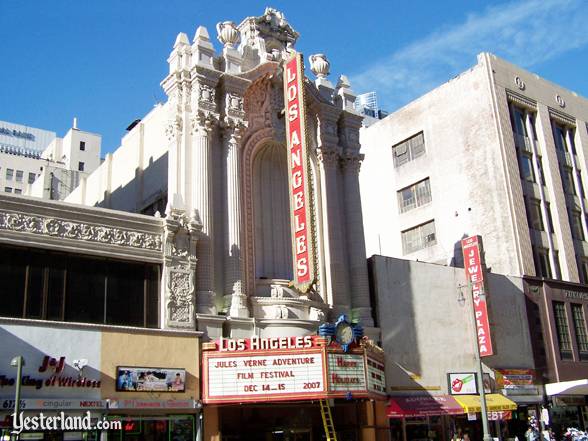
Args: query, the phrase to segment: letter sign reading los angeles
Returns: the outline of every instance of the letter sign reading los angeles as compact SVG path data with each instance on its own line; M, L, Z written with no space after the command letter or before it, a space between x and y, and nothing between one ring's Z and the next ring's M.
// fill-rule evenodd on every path
M306 292L314 281L314 263L310 189L309 182L309 169L307 157L307 144L306 139L304 95L303 91L304 83L302 54L294 53L294 55L286 61L284 73L284 89L286 109L286 121L288 145L289 187L291 214L292 241L294 273L293 285L302 292Z

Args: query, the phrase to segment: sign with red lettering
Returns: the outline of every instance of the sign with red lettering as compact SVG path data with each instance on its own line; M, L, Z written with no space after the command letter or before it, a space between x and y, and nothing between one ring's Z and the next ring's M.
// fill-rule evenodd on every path
M230 353L214 354L204 353L203 360L203 397L205 403L221 403L256 401L283 401L295 399L305 400L321 398L326 391L326 382L324 366L324 351L315 349L292 352L272 351L272 355Z
M472 290L474 309L475 323L478 341L478 346L481 357L493 355L493 351L485 291L480 244L481 246L481 240L479 236L473 236L464 239L461 241L464 259L464 266L468 280Z
M286 62L284 72L284 91L286 107L286 121L288 152L289 178L289 188L291 212L292 245L293 253L293 286L303 292L307 291L314 281L314 264L312 218L311 213L310 181L309 176L310 172L307 151L306 130L305 126L304 79L302 54L296 53Z
M202 398L204 403L211 404L278 401L296 401L333 398L362 398L385 399L385 377L383 360L368 356L373 353L373 348L359 347L345 353L339 348L330 347L327 340L318 336L293 336L291 337L255 337L248 339L221 339L203 344L202 369Z

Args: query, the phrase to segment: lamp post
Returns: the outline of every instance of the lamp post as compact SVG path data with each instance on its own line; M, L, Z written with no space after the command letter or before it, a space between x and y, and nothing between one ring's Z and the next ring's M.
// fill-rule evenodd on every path
M20 411L21 386L22 372L22 368L25 364L25 359L20 355L13 358L10 363L12 367L16 367L17 369L16 387L15 394L15 404L14 409L15 415L15 419L19 417Z
M493 439L490 433L488 421L488 416L486 398L483 377L483 371L482 362L480 354L478 336L476 330L476 320L471 283L466 284L468 285L459 285L459 294L458 301L462 307L466 304L466 300L461 289L466 287L471 294L472 303L472 314L474 322L475 340L475 351L476 367L478 379L481 409L481 413L483 432L483 441L492 441ZM481 299L485 299L485 292L479 295Z

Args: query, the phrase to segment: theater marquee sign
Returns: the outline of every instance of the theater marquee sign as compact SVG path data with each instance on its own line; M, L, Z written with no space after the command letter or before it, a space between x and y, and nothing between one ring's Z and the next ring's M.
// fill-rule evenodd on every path
M359 346L345 353L336 345L328 345L326 339L316 336L293 337L257 338L230 340L224 339L203 345L203 401L207 404L278 401L292 401L344 397L385 399L385 391L383 357L364 346Z
M305 109L304 98L304 79L302 54L295 53L285 64L284 77L284 89L286 108L286 123L288 146L289 183L293 256L293 286L303 292L307 292L314 281L313 229L311 211L311 199L310 174L307 150Z

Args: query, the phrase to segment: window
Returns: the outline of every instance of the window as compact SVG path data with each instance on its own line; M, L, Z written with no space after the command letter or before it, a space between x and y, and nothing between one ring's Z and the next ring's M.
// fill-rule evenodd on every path
M398 167L419 157L425 154L425 143L423 134L422 132L392 147L394 163L394 167Z
M79 162L78 166L78 170L83 172L84 170L85 165L84 162Z
M55 252L1 246L0 251L0 276L4 282L0 290L3 300L0 304L0 316L9 317L120 325L158 328L158 298L160 269L158 265L144 264L71 255Z
M30 184L34 183L34 182L36 178L36 174L34 173L28 173L28 183Z
M579 240L585 240L582 222L582 215L580 211L575 209L568 209L571 231L573 238Z
M16 194L22 194L22 189L16 188L14 190L15 195Z
M525 120L525 111L513 105L511 114L513 129L514 133L518 135L526 137L527 136L527 132Z
M85 151L85 147L86 145L85 141L80 141L80 143L79 147L80 151Z
M560 167L561 172L561 176L563 189L566 194L572 195L576 195L575 186L574 188L573 172L572 168L565 166Z
M580 279L581 283L586 284L588 284L588 258L583 256L577 256L577 261Z
M11 180L13 179L14 171L15 170L7 168L6 171L6 180Z
M431 202L431 194L429 177L424 180L403 189L397 192L397 195L400 213L403 213Z
M12 187L5 187L5 192L8 193L12 193Z
M527 215L530 228L541 231L545 231L544 225L542 217L541 206L540 200L532 198L528 198L530 199L526 199L527 204Z
M536 275L539 277L552 278L552 274L550 261L549 256L549 250L544 248L534 248L533 253L534 255Z
M17 170L16 173L16 182L22 182L23 180L23 171L21 170Z
M571 306L574 329L576 337L578 348L580 360L588 361L588 335L586 329L584 314L582 304L572 304Z
M521 179L530 182L536 182L535 175L533 168L532 158L526 154L522 153L518 155L519 160L519 164Z
M553 302L553 309L557 334L561 359L565 360L569 360L573 359L571 341L569 334L568 321L567 321L565 305L563 302Z
M546 209L548 220L547 218L548 224L548 229L549 233L554 233L554 227L551 211L550 204L548 203L546 203Z
M407 254L435 245L436 243L435 225L434 220L405 231L401 233L402 237L403 253Z

